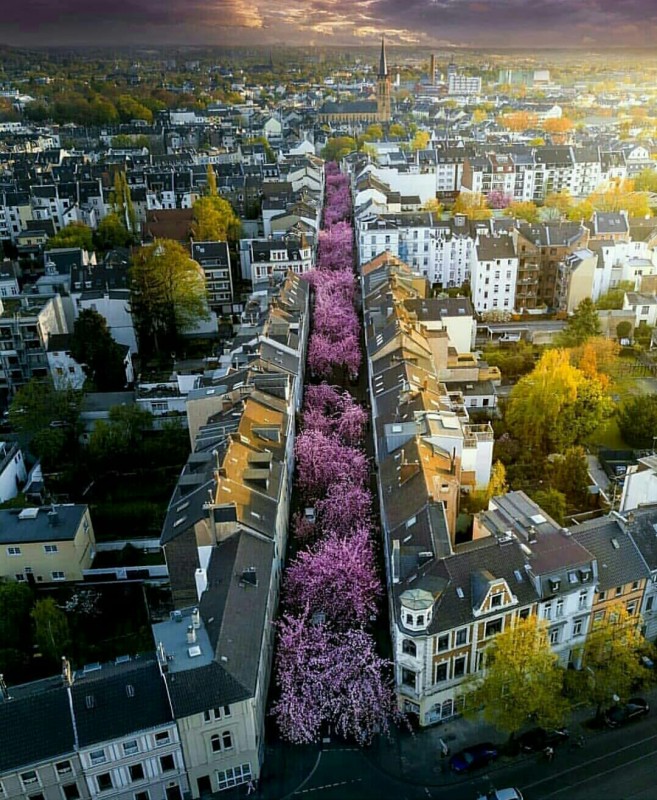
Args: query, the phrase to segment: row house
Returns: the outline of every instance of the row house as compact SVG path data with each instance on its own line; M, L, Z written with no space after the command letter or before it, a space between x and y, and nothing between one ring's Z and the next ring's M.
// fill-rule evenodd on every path
M124 655L111 664L91 664L74 672L64 657L62 676L8 688L3 683L0 701L0 718L7 740L0 762L0 782L3 797L33 800L90 800L98 796L128 800L182 800L189 788L180 737L161 670L153 654L134 658Z
M16 443L0 440L0 503L4 503L14 498L25 485L27 478L27 472L21 447Z
M264 240L242 240L241 246L242 260L242 277L251 281L254 291L270 282L272 278L281 277L290 270L296 274L302 275L314 269L314 248L305 235L297 236L290 233L279 238Z
M187 397L187 412L192 450L175 489L160 537L170 576L175 609L169 621L153 626L160 664L165 675L181 737L193 798L257 780L264 755L264 723L274 641L274 621L285 553L291 493L296 414L300 407L308 328L309 291L299 277L289 272L281 286L262 292L264 302L244 309L245 319L226 354L225 367L203 377Z

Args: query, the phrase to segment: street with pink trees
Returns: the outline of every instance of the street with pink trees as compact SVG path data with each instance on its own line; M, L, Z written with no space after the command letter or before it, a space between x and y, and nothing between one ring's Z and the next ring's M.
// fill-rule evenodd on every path
M275 673L279 696L272 709L283 737L294 743L315 742L328 727L339 735L365 745L378 732L388 732L390 721L399 717L395 704L390 664L377 655L374 640L368 629L376 614L382 588L377 571L368 461L362 449L368 414L349 393L325 382L306 386L302 426L295 443L296 489L305 512L297 511L292 518L293 547L297 551L286 572L282 600L286 612L278 625L279 633ZM305 276L313 288L313 329L308 348L307 366L312 379L331 379L340 368L355 382L361 365L360 322L356 308L356 282L353 270L353 236L349 182L334 163L326 165L326 198L323 230L320 234L317 270Z

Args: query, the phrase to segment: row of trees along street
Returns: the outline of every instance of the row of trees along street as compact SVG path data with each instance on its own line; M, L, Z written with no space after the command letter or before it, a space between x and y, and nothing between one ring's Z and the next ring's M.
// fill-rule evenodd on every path
M368 415L349 393L324 382L307 385L301 430L296 440L297 488L302 510L292 518L292 546L297 552L285 574L275 671L278 696L272 710L284 738L295 743L314 742L328 729L364 745L378 732L385 732L396 713L389 666L377 653L371 628L383 590L377 573L368 462L362 446ZM314 290L313 327L309 345L308 368L313 380L355 381L361 360L359 320L354 306L353 237L348 179L330 162L326 168L326 205L319 245L318 270L308 277Z

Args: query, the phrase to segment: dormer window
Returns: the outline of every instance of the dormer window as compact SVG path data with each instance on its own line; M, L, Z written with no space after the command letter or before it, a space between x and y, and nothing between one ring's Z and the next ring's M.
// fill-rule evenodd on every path
M580 579L582 583L591 581L591 570L587 568L584 569L580 569L579 571Z
M503 596L503 592L499 592L491 595L491 608L498 608L502 606Z
M560 590L561 580L558 578L550 578L549 581L550 588L552 592L556 592Z

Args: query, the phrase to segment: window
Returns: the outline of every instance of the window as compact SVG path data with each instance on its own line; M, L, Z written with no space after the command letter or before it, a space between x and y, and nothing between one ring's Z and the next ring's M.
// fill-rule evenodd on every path
M134 795L134 800L150 800L150 796L148 790L144 790L142 791L136 792Z
M224 771L217 771L218 790L223 790L241 784L248 782L251 778L251 771L250 762Z
M62 786L62 790L65 800L79 800L81 796L78 787L76 783L70 783Z
M498 618L500 619L492 620L486 623L485 632L485 637L489 637L497 634L502 631L502 618Z
M211 745L212 751L216 753L232 749L233 746L231 732L226 731L220 734L216 734L211 737Z
M123 749L124 755L131 755L135 754L139 751L138 742L134 740L123 743Z
M45 795L41 792L37 792L37 793L29 795L27 800L45 800Z
M21 555L21 551L20 547L12 546L8 547L7 548L7 555L10 556L19 556Z
M57 553L58 551L58 546L55 544L47 544L45 545L44 546L44 551L46 554L50 554Z
M639 589L639 581L634 581L632 584L632 590L634 591Z
M543 614L544 619L548 620L552 618L552 603L546 603L544 607Z
M626 607L627 609L627 613L630 615L634 615L636 612L637 604L637 600L635 599L628 602Z
M502 600L503 596L501 592L491 595L491 608L498 608L502 606Z
M62 581L66 580L65 572L61 571L55 571L51 572L51 577L53 582Z
M467 636L468 632L467 628L457 630L456 637L456 646L466 645L467 641Z
M594 622L599 622L603 620L605 615L605 611L597 611L594 615Z
M35 770L31 770L24 773L20 774L20 778L23 788L34 787L40 785L38 774Z
M165 772L175 770L175 762L174 758L172 754L168 754L160 757L160 765L162 772Z
M413 626L414 622L413 615L407 613L406 616L406 625L411 626Z
M561 598L557 600L556 607L556 616L559 617L563 616L564 602L562 598Z
M158 747L170 743L170 734L168 730L164 732L156 733L155 736L155 743Z
M66 760L55 764L55 769L59 777L63 776L72 774L72 766L70 761Z
M416 673L411 670L403 668L402 671L402 684L405 686L415 690L416 686Z
M417 654L417 648L415 642L409 639L404 639L402 642L402 653L415 657Z
M587 607L588 595L588 590L582 590L579 595L579 604L578 602L579 609L583 609Z
M419 615L417 616L416 625L420 626L424 625L424 615Z
M96 751L89 752L89 757L91 765L96 765L104 763L106 760L106 758L104 750L100 750Z
M618 586L620 587L616 587L615 592L615 596L617 597L623 594L623 590L622 586Z
M573 623L573 636L579 636L582 634L583 626L583 619L576 619Z
M141 763L139 763L129 766L129 770L130 778L131 782L135 782L143 780L145 776L143 766Z
M456 678L462 677L465 673L466 656L462 656L454 660L454 664L453 677Z
M434 683L439 683L447 680L448 674L448 662L441 662L443 663L436 664L434 668Z
M438 637L438 641L437 645L438 653L449 649L449 635L445 634L447 635L442 635Z
M650 595L647 599L645 608L646 612L652 611L653 607L654 599L654 595Z
M105 791L113 788L113 784L112 780L111 773L107 772L108 773L103 773L96 776L97 785L99 791Z
M526 608L519 611L519 618L522 619L527 619L529 616L529 610L530 609Z
M606 598L606 591L603 590L598 593L598 601L604 601Z
M559 643L560 633L560 628L555 628L550 630L549 634L550 644L554 645Z

